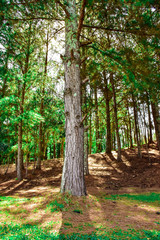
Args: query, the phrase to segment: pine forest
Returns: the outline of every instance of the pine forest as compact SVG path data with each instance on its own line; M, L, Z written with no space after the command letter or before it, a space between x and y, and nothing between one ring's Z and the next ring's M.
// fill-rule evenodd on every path
M160 239L160 1L154 0L0 0L0 239L117 239Z

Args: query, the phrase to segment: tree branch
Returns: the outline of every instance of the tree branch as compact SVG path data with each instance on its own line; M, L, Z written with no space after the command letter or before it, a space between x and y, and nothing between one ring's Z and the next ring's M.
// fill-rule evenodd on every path
M80 16L79 21L77 33L77 38L79 41L80 35L80 33L82 28L85 15L85 12L86 0L83 0L80 12Z
M54 18L50 17L52 18L42 17L31 17L29 18L15 18L11 19L13 18L9 18L5 19L4 17L3 21L16 21L14 22L18 21L22 21L37 20L51 20L64 21L64 19L56 18Z
M68 11L64 5L58 0L55 0L55 2L59 4L59 6L63 9L67 16L69 16L70 15Z
M106 27L98 26L94 26L83 24L83 27L87 28L98 29L109 31L118 32L129 33L139 35L152 36L156 34L148 33L147 33L143 31L138 30L134 29L136 30L122 29L117 29Z

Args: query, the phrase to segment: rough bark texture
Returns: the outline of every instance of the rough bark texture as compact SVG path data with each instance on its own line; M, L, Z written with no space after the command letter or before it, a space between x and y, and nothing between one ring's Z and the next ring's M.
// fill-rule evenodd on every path
M110 74L110 79L112 87L113 94L114 106L114 113L115 121L116 135L117 141L118 151L117 160L120 161L121 159L121 146L119 132L118 123L117 112L117 108L116 97L115 86L113 76L113 74Z
M65 115L66 119L65 126L66 139L65 152L65 157L62 176L61 185L61 192L68 192L75 196L79 196L86 195L84 176L84 130L82 122L81 109L81 95L80 66L79 42L77 38L77 30L78 28L77 23L76 0L70 0L68 3L67 10L70 16L66 15L65 24L65 56L64 60L65 66L65 93L64 91L65 99Z

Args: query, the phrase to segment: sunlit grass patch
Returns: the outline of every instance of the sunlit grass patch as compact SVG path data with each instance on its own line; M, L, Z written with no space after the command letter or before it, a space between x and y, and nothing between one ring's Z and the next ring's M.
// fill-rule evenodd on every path
M160 204L160 194L158 193L150 193L146 194L122 194L118 195L118 194L113 195L109 195L105 197L105 199L110 200L119 200L123 199L135 201L140 202L151 203L155 203Z
M156 240L160 239L160 231L154 231L156 230L151 231L147 230L136 231L135 229L130 229L126 231L119 229L118 228L113 230L107 231L102 234L99 234L95 232L91 234L84 234L74 233L66 235L58 233L49 231L45 228L45 229L40 228L36 225L25 224L21 225L11 223L9 224L4 223L0 225L0 239L3 240L9 239L8 240L14 239L19 240L36 240L40 239L57 240L69 239L80 240L86 240L90 239L94 240L109 239L113 240L118 239L120 240L125 239L137 240L142 239L151 239ZM67 223L63 226L67 226L71 227L71 225Z
M52 202L51 202L47 205L47 209L50 209L52 211L50 212L62 211L64 208L64 204L57 202L57 200L56 200Z
M7 196L0 196L0 207L6 206L5 207L12 205L20 206L18 205L21 204L25 202L29 202L31 200L27 198L19 198Z

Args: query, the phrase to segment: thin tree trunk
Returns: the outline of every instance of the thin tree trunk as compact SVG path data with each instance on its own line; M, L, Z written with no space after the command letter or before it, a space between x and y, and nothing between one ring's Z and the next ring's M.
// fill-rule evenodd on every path
M45 81L47 74L48 58L48 52L49 36L49 31L47 31L46 49L45 64L44 75L42 91L42 96L40 106L40 113L42 117L44 113L44 98L45 88L44 84L45 86ZM36 169L41 169L41 162L43 159L44 155L44 151L43 136L43 124L41 120L39 127L39 154L37 162Z
M22 176L22 164L23 166L22 159L22 120L20 120L20 122L18 124L18 151L17 166L17 178L20 182L21 181L23 177Z
M84 173L86 176L89 175L88 159L88 127L85 127L84 132Z
M105 85L104 94L106 105L106 122L107 130L106 145L106 153L111 153L111 133L110 118L110 106L109 104L110 100L109 91L108 84L108 80L106 78L106 74L104 70L103 73L104 81Z
M127 107L128 117L129 131L129 136L130 144L130 148L133 148L133 144L132 131L132 127L130 115L129 110L128 104L127 102Z
M117 160L120 161L121 159L121 146L119 132L118 122L117 113L117 108L116 97L115 86L113 77L113 73L111 73L110 76L110 80L112 87L113 94L114 106L114 113L115 121L116 135L117 141L118 151Z
M30 22L29 30L29 34L27 48L26 58L25 63L25 67L23 71L24 81L22 89L22 93L21 97L20 108L19 116L20 118L18 126L18 150L17 167L17 178L20 182L22 180L23 176L22 177L23 162L23 158L22 141L22 124L23 126L22 116L24 109L23 110L24 106L25 95L26 87L26 75L28 71L29 63L30 51L31 33L31 24ZM20 94L19 95L20 97Z
M151 115L150 109L149 96L147 92L147 103L148 115L149 129L149 139L148 144L153 142L152 133L152 128Z
M61 158L65 157L64 156L64 143L65 139L63 137L61 143L60 157Z
M95 101L95 123L96 137L96 152L100 152L100 148L99 137L99 120L98 111L98 107L97 92L97 88L95 85L94 89Z
M154 121L155 129L157 144L159 150L160 152L160 122L159 107L157 102L155 102L151 101L152 112Z
M138 157L141 158L142 158L141 150L140 141L139 130L138 121L138 117L137 108L134 95L132 93L133 106L134 114L135 128L135 134L136 140L138 151Z
M90 109L89 123L89 154L93 153L92 152L92 114Z
M65 122L66 137L65 156L62 176L61 185L61 192L68 192L74 195L79 196L86 195L86 192L84 176L84 130L82 121L81 106L81 90L80 67L80 63L79 42L77 36L78 25L77 23L76 0L69 0L69 6L66 5L67 11L70 15L66 15L65 24L65 57L64 61L65 65L65 108L66 124Z
M8 70L8 66L9 52L9 47L7 50L6 62L5 65L4 76L4 80L2 88L2 99L5 95L6 89L7 84L6 86L7 80L7 75L6 77Z

